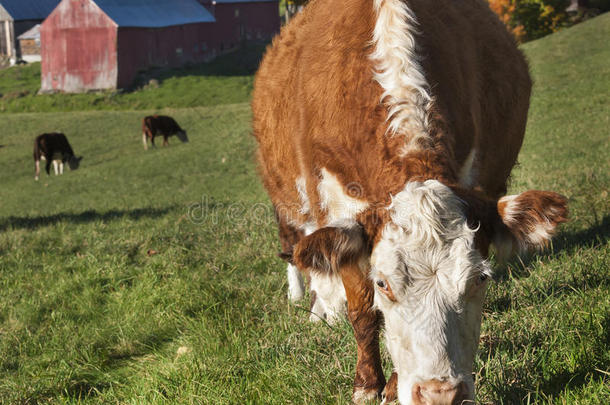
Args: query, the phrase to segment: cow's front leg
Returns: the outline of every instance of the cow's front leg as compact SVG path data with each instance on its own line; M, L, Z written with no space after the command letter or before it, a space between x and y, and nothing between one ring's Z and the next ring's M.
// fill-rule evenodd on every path
M164 147L169 145L168 142L168 136L164 135L164 139L163 144Z
M393 372L384 389L382 393L382 401L381 405L388 405L394 403L396 403L397 399L397 373Z
M365 270L361 269L357 262L341 267L341 275L347 298L348 312L348 317L352 325L357 344L357 359L356 374L354 382L353 403L360 404L378 397L385 385L385 379L381 365L379 342L379 332L381 320L381 314L373 309L374 287L368 278Z

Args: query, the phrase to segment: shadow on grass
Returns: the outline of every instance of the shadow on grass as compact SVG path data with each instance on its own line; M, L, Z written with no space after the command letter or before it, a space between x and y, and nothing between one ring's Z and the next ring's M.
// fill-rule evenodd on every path
M61 222L68 222L78 224L100 221L105 222L125 218L136 220L143 218L155 218L166 214L175 207L168 207L164 208L142 208L131 210L112 210L101 213L94 210L89 210L79 213L62 213L46 216L22 217L9 217L4 219L0 219L0 231L12 229L36 229L40 227L51 225Z
M553 247L551 251L544 251L520 258L513 259L509 264L511 269L510 274L512 278L520 278L529 276L530 272L530 263L535 262L538 257L543 256L556 257L564 251L569 252L582 248L590 248L594 245L600 245L606 243L610 238L610 215L607 215L595 225L587 229L571 233L562 233L556 238L552 242ZM497 281L503 281L509 278L507 271L502 271L497 277Z
M570 253L583 248L587 249L595 245L604 245L610 238L610 214L602 219L597 225L581 231L572 233L562 233L553 241L553 250L549 252L542 252L521 258L517 258L509 263L510 272L505 269L500 269L494 278L499 282L504 282L510 278L519 279L529 277L532 270L531 264L537 260L540 256L557 257L564 251ZM605 274L587 273L585 279L574 279L569 283L553 283L549 285L542 291L535 292L542 297L556 296L573 293L578 290L592 286L597 286L610 284L610 280L606 279ZM504 312L512 309L513 303L513 298L508 290L505 294L488 301L486 305L487 310L494 312Z
M576 248L590 247L592 244L597 243L602 244L610 239L610 215L607 215L595 225L587 229L578 232L561 234L560 236L554 244L554 252L560 252L566 250L572 250Z

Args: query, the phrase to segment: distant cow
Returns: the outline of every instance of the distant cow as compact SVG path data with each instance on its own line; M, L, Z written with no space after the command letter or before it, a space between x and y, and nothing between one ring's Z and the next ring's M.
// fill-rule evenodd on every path
M67 162L71 170L78 169L82 157L76 157L66 137L63 133L46 133L37 136L34 142L34 146L33 155L35 163L35 180L39 180L40 168L40 160L46 160L46 171L49 175L51 162L53 163L55 175L63 174L63 164Z
M154 115L152 116L148 116L143 119L142 128L143 132L142 139L145 150L148 149L147 139L150 139L152 145L155 146L154 139L155 136L162 135L164 139L163 144L164 146L168 145L168 137L175 135L184 143L188 142L187 132L181 128L173 118L168 116Z

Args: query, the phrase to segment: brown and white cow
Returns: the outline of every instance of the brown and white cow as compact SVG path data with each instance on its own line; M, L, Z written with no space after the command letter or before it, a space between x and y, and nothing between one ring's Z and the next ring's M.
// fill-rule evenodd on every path
M35 180L39 180L40 170L40 160L46 160L46 171L49 176L51 163L53 164L55 175L63 174L63 165L67 162L71 170L77 170L83 157L76 157L66 137L63 133L45 133L36 137L34 141L33 156L35 164Z
M380 362L378 331L383 318L388 349L395 371L385 390L386 401L397 395L401 404L453 404L474 399L473 363L478 343L483 299L492 272L487 255L492 244L499 256L544 246L567 215L566 198L552 192L530 191L506 197L507 182L523 141L531 87L527 64L510 35L483 0L312 0L302 13L287 25L269 48L257 73L253 98L253 123L263 181L278 215L283 256L288 258L289 298L298 299L304 295L300 270L311 276L312 316L330 320L346 310L359 347L353 399L357 404L382 393L386 382Z
M155 136L162 135L163 137L163 146L168 146L168 138L175 135L184 143L188 142L187 132L181 128L178 124L172 117L160 115L154 115L152 116L146 116L142 122L142 132L143 130L142 141L146 151L148 148L147 140L150 140L151 144L156 148L154 141Z

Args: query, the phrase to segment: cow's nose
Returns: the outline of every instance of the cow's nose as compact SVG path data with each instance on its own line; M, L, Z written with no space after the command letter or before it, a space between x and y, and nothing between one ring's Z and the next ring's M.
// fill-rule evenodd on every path
M451 384L446 382L442 382L438 380L431 380L421 383L415 384L412 392L414 405L460 405L464 401L468 399L466 385L462 382L456 385Z

